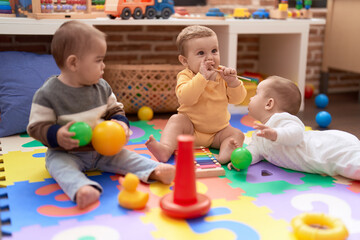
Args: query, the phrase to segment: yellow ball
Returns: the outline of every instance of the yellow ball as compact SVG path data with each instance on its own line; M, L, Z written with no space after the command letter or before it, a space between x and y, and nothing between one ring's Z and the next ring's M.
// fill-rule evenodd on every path
M146 106L141 107L138 111L138 118L141 120L151 120L153 117L153 111L150 107Z
M103 155L110 156L116 154L121 151L122 147L125 145L126 139L125 131L121 125L113 121L104 121L96 126L93 131L92 144L95 150L99 153Z

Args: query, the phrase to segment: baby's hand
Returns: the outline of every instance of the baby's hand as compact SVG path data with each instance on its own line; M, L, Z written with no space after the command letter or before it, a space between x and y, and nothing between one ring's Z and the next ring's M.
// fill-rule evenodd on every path
M263 137L270 140L275 141L276 141L277 137L277 132L273 129L263 124L256 122L254 122L254 128L260 130L255 134L258 136Z
M77 140L70 137L73 137L75 134L75 132L69 132L69 128L73 123L74 125L75 121L70 121L72 122L69 122L65 125L60 128L57 133L57 141L59 145L60 146L66 150L70 150L74 148L79 147L79 140Z
M235 69L226 67L224 66L219 65L218 70L218 71L222 77L226 82L229 88L234 88L240 85L240 80L237 79L237 73Z
M215 62L210 60L207 60L204 58L201 63L200 65L199 72L200 73L204 76L204 78L208 80L215 81L217 73L214 68Z
M111 121L113 121L119 124L123 127L124 131L125 131L126 139L125 145L127 144L129 140L132 133L132 132L125 122L116 120L117 119L111 119Z
M233 162L229 162L227 166L227 167L230 171L232 168L236 170L236 171L240 171L240 169L235 168L232 163Z

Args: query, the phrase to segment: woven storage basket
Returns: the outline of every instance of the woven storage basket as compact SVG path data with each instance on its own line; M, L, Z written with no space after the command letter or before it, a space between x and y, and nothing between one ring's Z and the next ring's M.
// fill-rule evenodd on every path
M176 82L177 82L176 77L179 72L185 68L180 65L132 65L110 64L106 64L104 78L110 85L119 102L124 104L125 113L137 113L138 109L143 106L150 106L154 112L175 112L178 106L178 103L175 92Z

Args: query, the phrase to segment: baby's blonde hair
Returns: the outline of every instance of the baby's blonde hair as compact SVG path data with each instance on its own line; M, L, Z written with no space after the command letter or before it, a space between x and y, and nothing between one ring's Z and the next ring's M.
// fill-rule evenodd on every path
M51 52L59 68L63 68L66 60L70 55L75 55L80 57L88 51L91 50L92 44L95 38L106 40L106 34L90 25L83 23L79 21L69 21L64 23L63 23L55 33L52 40L51 47Z
M299 111L301 103L301 94L299 89L297 85L293 82L285 78L277 76L269 76L266 80L271 82L270 87L266 90L266 95L275 99L275 102L277 102L277 106L279 107L281 111L284 111L294 115L296 115Z
M185 42L191 39L197 38L210 37L215 35L216 37L216 33L211 29L207 27L199 25L193 25L185 28L181 31L177 37L176 41L176 45L180 54L185 56L185 51L184 46Z

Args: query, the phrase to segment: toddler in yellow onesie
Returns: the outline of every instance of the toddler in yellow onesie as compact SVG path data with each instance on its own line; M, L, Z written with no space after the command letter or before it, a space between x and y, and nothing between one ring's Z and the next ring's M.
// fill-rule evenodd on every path
M238 129L234 128L229 124L230 114L228 111L228 104L240 104L246 96L246 90L242 82L237 79L235 69L220 66L220 56L217 36L213 30L203 26L194 25L184 28L178 36L176 42L178 48L180 53L179 60L182 64L186 68L177 75L177 80L176 93L180 106L178 109L178 113L171 116L163 130L160 142L157 142L152 135L146 143L146 146L159 161L166 162L170 158L177 146L177 136L181 134L189 134L195 136L195 146L202 146L220 149L218 160L223 164L229 162L232 151L243 144L244 138L244 134Z

